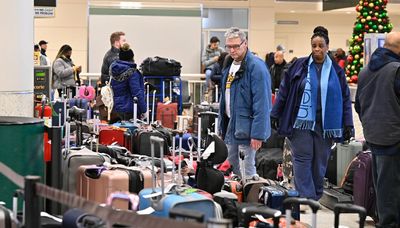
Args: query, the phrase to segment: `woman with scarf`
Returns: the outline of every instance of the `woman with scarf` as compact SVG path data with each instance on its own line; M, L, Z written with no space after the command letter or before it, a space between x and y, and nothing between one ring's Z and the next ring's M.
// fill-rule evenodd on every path
M350 93L343 70L340 66L327 55L329 47L329 39L326 29L316 29L311 38L311 46L312 52L310 56L301 58L294 62L286 72L280 87L276 102L271 113L271 126L276 129L280 135L288 137L292 145L292 155L295 187L302 197L319 200L323 193L323 182L333 141L340 142L349 140L353 135L353 124Z
M71 58L72 48L68 45L63 45L60 49L57 55L53 64L53 89L57 89L60 97L62 92L64 89L64 94L69 94L69 92L72 92L72 97L74 97L76 92L75 87L80 84L79 74L81 71L81 66L75 66Z

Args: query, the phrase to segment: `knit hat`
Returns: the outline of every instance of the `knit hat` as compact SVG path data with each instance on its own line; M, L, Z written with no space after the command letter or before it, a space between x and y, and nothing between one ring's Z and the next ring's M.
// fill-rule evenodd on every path
M125 61L133 62L134 54L132 50L130 48L129 44L125 43L125 45L124 43L120 49L119 56L119 58L120 60Z

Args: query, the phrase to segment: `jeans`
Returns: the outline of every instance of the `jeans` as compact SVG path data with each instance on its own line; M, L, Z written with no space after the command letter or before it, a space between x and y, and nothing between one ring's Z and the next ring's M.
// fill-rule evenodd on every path
M205 70L206 80L204 90L204 92L208 92L208 90L209 84L211 80L212 71L211 69L207 69Z
M323 183L331 150L332 140L328 138L323 138L321 126L316 126L316 131L293 129L293 134L290 139L292 146L292 156L295 187L301 197L310 198L318 201L322 196L323 192Z
M381 155L372 155L372 168L374 185L376 193L377 200L376 201L379 220L378 224L376 224L376 227L381 228L391 228L400 227L400 151L395 155L391 156ZM374 149L371 145L371 151L374 152Z
M245 177L252 177L256 175L257 175L255 164L255 155L256 151L250 147L250 145L227 144L228 150L228 160L230 163L233 169L233 173L237 175L242 176L241 173L240 168L244 168L245 173ZM244 167L240 167L239 158L239 151L243 151L245 155L244 160Z

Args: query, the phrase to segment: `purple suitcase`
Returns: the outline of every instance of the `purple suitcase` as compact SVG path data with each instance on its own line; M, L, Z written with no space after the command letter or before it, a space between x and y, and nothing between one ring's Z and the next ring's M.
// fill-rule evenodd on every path
M363 151L358 153L356 157L350 163L343 181L342 182L342 186L346 191L352 190L354 200L354 204L364 207L367 211L367 215L375 219L376 217L376 203L375 190L373 185L372 170L372 153L369 151Z
M355 169L354 175L353 194L354 200L354 204L364 207L367 211L367 215L368 215L374 218L375 216L376 199L375 195L375 191L373 183L372 172L372 155L370 151L365 152L360 152L354 162L355 162L358 169Z

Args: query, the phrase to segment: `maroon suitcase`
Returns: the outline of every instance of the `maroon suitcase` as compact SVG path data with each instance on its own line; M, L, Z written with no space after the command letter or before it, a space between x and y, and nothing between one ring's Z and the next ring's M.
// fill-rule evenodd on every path
M158 103L157 104L157 112L156 119L162 123L160 124L164 127L174 129L174 127L177 117L178 108L178 104L177 103L173 103L165 104L160 102Z
M352 160L347 169L346 174L342 182L342 188L346 191L353 194L354 204L364 207L367 211L367 215L372 217L372 218L376 219L376 212L375 214L376 206L376 202L375 191L373 183L372 172L372 153L369 151L363 151L358 153L356 157Z

